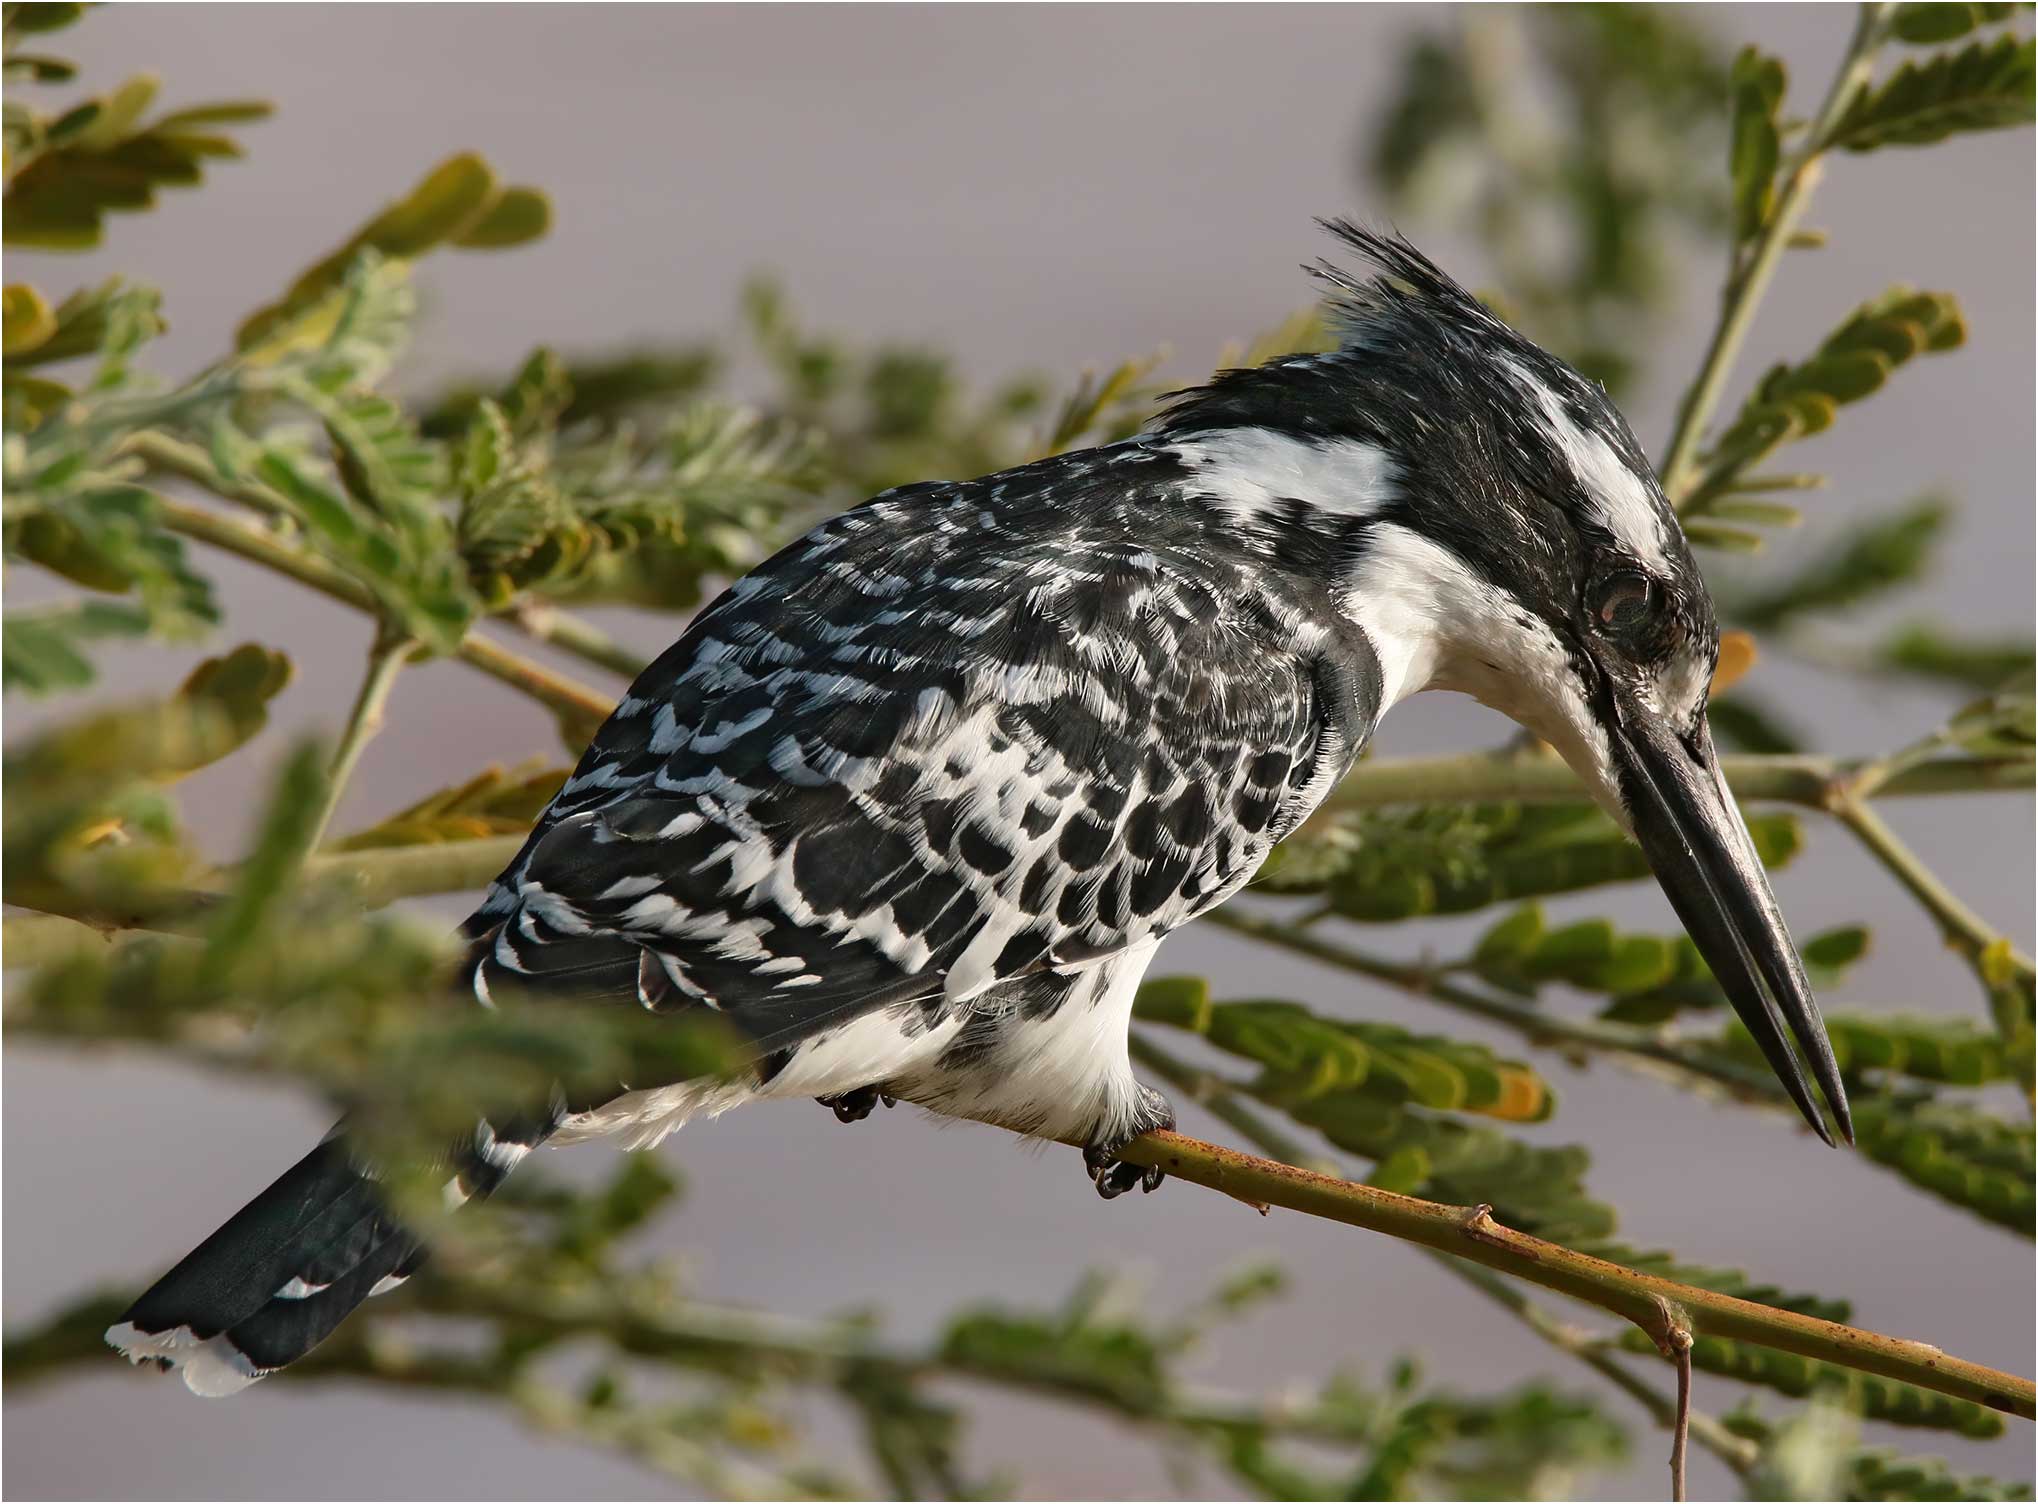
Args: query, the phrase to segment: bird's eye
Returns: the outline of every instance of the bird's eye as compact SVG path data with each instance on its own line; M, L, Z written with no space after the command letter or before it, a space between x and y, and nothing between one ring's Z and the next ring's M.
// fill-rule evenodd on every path
M1642 635L1654 618L1657 594L1653 583L1644 575L1627 573L1615 576L1599 585L1593 607L1593 614L1600 628L1607 636L1617 639L1635 639Z

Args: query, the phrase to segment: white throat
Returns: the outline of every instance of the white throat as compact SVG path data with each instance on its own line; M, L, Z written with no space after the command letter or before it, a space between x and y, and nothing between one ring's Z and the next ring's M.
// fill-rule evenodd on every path
M1364 631L1378 657L1383 679L1380 712L1426 688L1461 691L1510 717L1555 748L1587 784L1597 802L1625 824L1609 745L1567 652L1551 629L1507 592L1477 575L1447 548L1399 524L1383 523L1372 528L1365 553L1353 568L1341 597L1342 610Z

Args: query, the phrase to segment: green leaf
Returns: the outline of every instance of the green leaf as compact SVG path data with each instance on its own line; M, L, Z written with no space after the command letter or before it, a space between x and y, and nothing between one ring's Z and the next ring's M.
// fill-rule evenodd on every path
M1857 1143L1865 1153L1935 1195L2027 1237L2033 1236L2033 1130L2030 1121L2010 1122L1974 1107L1951 1102L1879 1095L1854 1103Z
M1861 90L1827 138L1831 145L1859 152L1890 145L1927 145L1955 134L2031 123L2034 115L2034 77L2038 77L2032 40L2007 35L1906 64L1878 85Z
M195 185L202 179L201 158L239 155L238 145L216 134L179 133L178 122L205 111L203 106L145 128L138 122L158 91L155 76L144 73L50 121L31 113L20 127L11 113L8 126L8 177L4 205L6 243L52 250L79 250L99 243L106 213L147 209L158 187ZM28 69L45 78L68 68L58 61L9 58L10 73Z
M1212 1007L1207 980L1200 977L1175 976L1152 979L1143 983L1135 999L1134 1016L1141 1021L1169 1026L1197 1033L1208 1032Z
M86 601L67 605L6 613L0 632L0 686L39 695L86 688L97 676L84 645L105 638L132 638L147 634L150 624L149 614L140 608L112 602Z
M288 756L233 891L209 923L200 968L201 975L217 982L245 955L255 948L268 916L284 902L316 835L326 787L325 755L315 743L302 742Z
M1945 734L1954 744L1979 757L2032 757L2038 734L2033 690L2027 685L1971 701L1949 721Z
M1606 1019L1649 1027L1669 1021L1687 1010L1722 1010L1728 1005L1725 993L1688 937L1680 933L1656 942L1667 949L1659 961L1660 976L1639 987L1623 987L1621 975L1569 981L1609 993L1613 999L1600 1013ZM1799 948L1814 987L1824 991L1839 986L1868 949L1869 932L1861 926L1842 926L1810 936Z
M1544 919L1540 905L1529 902L1488 929L1477 943L1474 954L1475 962L1482 972L1518 971L1534 951L1544 932Z
M1150 393L1143 383L1160 362L1161 355L1123 361L1101 379L1087 371L1064 404L1039 453L1040 457L1061 453L1087 439L1096 443L1123 436L1118 430L1128 418L1128 409L1142 406Z
M1915 622L1897 629L1876 648L1876 661L1889 670L1977 690L1992 689L2008 681L2031 678L2035 659L2029 635L1984 638L1956 635L1933 623Z
M1817 975L1836 980L1867 955L1870 945L1870 933L1863 925L1848 925L1829 930L1813 936L1800 946L1800 955L1807 968Z
M98 98L99 109L93 120L73 138L72 144L85 151L105 152L117 145L126 137L153 100L160 87L160 79L151 72L128 77L110 93Z
M1529 1065L1497 1057L1485 1047L1432 1035L1416 1035L1389 1024L1325 1018L1296 1003L1266 999L1212 1004L1200 979L1172 979L1142 990L1135 1014L1142 1020L1201 1034L1215 1047L1263 1067L1250 1090L1261 1099L1291 1112L1303 1103L1332 1094L1356 1094L1391 1103L1411 1103L1436 1110L1469 1112L1514 1122L1539 1122L1555 1111L1555 1093Z
M476 249L506 248L524 244L542 237L550 229L552 214L549 198L541 191L524 187L512 187L503 190L478 218L453 238L453 243L463 248Z
M27 34L45 34L70 26L83 15L84 6L76 0L32 0L28 3L8 6L7 26L9 30Z
M1371 811L1322 819L1275 848L1254 882L1269 892L1324 894L1339 916L1366 921L1391 921L1431 914L1461 913L1494 904L1646 878L1652 874L1639 849L1595 807L1584 805L1435 806L1413 811ZM1794 816L1764 811L1747 818L1759 852L1773 866L1789 861L1802 843L1802 832Z
M1686 506L1688 515L1703 514L1746 487L1745 472L1785 442L1817 433L1831 426L1839 406L1859 400L1880 388L1893 370L1919 355L1955 349L1965 340L1965 321L1954 296L1897 286L1858 308L1804 363L1772 366L1707 453L1705 478Z
M1890 20L1890 31L1900 40L1915 45L1930 45L1958 39L1981 26L1994 24L2013 15L2016 7L2008 3L1964 3L1960 0L1931 0L1931 3L1904 3L1897 6Z
M570 770L534 760L510 769L492 765L464 783L436 793L336 843L331 849L347 851L441 843L526 832L562 785Z
M89 589L135 596L156 634L172 638L192 638L209 628L219 617L209 582L189 569L182 542L158 526L154 498L132 486L100 483L90 471L60 472L52 468L32 486L13 489L4 539L9 557L31 561Z
M1685 524L1684 532L1688 541L1695 546L1716 548L1724 551L1745 554L1761 553L1766 547L1766 539L1760 534L1744 529L1694 522Z
M1748 499L1737 495L1724 498L1710 505L1707 511L1712 515L1733 522L1746 522L1759 527L1793 528L1802 524L1804 517L1803 509L1789 504Z
M0 352L10 362L44 344L58 331L58 320L38 291L26 284L8 284L0 294L0 310L4 310L4 345L0 345Z
M259 734L267 724L269 702L288 686L295 669L285 654L248 642L222 656L205 659L189 673L176 694L186 701L202 700L217 708L232 729L236 745L245 744Z
M1790 754L1803 751L1805 743L1799 733L1769 705L1744 691L1737 690L1731 694L1710 699L1707 709L1707 717L1713 733L1722 744L1738 751L1760 754Z
M1930 497L1896 513L1853 523L1818 555L1760 593L1733 602L1732 615L1740 623L1759 632L1769 632L1807 616L1851 609L1923 578L1951 522L1952 511L1945 501Z
M1977 1440L2002 1434L2003 1416L1974 1403L1832 1364L1739 1341L1701 1335L1690 1352L1694 1368L1763 1386L1791 1396L1830 1395L1864 1418L1900 1425L1940 1429ZM1639 1253L1613 1245L1602 1245L1588 1251L1640 1271L1825 1320L1845 1322L1851 1315L1849 1303L1752 1283L1741 1271L1678 1264L1667 1255ZM1641 1355L1657 1353L1648 1335L1630 1328L1621 1335L1622 1346Z
M274 113L274 105L267 101L250 99L222 101L177 110L159 117L154 126L157 131L185 131L196 126L251 123L267 119Z
M1433 1115L1374 1093L1342 1091L1321 1094L1284 1109L1296 1120L1320 1132L1335 1145L1372 1161L1410 1167L1417 1152L1426 1157L1431 1172L1411 1193L1457 1205L1488 1204L1503 1224L1570 1245L1606 1238L1616 1222L1612 1208L1592 1198L1581 1183L1590 1155L1580 1146L1549 1147L1527 1145L1489 1126Z
M1994 1501L2027 1500L2033 1496L2030 1484L1954 1472L1942 1458L1903 1456L1890 1448L1854 1451L1843 1463L1842 1497L1852 1501L1973 1501L1978 1504ZM1948 9L1980 9L1949 4ZM1917 9L1934 9L1938 7L1918 5Z
M1775 193L1774 181L1779 157L1778 112L1787 83L1783 64L1750 46L1736 57L1730 76L1731 121L1730 161L1734 204L1735 238L1742 242L1756 237L1768 220Z
M519 244L543 232L549 222L548 201L535 189L498 187L493 169L480 155L468 151L449 158L431 170L406 196L387 206L337 249L300 274L281 299L248 316L237 332L237 346L244 351L268 342L275 327L299 318L306 309L320 304L345 279L364 251L395 260L412 260L443 244L495 247Z
M234 730L216 706L200 701L175 699L95 712L37 730L32 736L10 744L5 751L4 852L0 872L8 901L73 913L111 912L144 917L163 910L166 892L191 888L202 865L184 840L159 784L222 757L235 746Z
M112 342L138 343L156 335L164 326L159 309L159 296L154 289L127 284L116 278L70 294L53 312L54 328L41 332L41 338L23 348L7 351L10 378L16 368L37 366L102 351Z

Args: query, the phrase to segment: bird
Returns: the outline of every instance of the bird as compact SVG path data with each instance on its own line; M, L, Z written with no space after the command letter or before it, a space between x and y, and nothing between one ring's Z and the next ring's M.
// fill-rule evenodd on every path
M1226 372L1178 394L1134 437L967 480L904 484L823 522L735 581L636 679L466 925L460 983L485 1008L511 992L616 998L677 1019L714 1015L746 1044L740 1073L635 1087L482 1122L447 1162L450 1204L489 1194L535 1147L603 1137L646 1148L691 1118L762 1098L816 1098L847 1123L895 1101L1081 1146L1087 1176L1106 1199L1162 1180L1118 1156L1138 1136L1174 1126L1173 1108L1133 1074L1127 1038L1135 993L1163 939L1233 896L1351 770L1386 711L1418 690L1458 690L1506 714L1562 756L1592 797L1639 842L1669 901L1783 1086L1819 1138L1834 1142L1806 1073L1851 1143L1846 1092L1804 970L1714 751L1706 710L1721 635L1704 580L1649 461L1603 388L1517 332L1398 233L1320 220L1355 265L1316 261L1335 348ZM363 1301L408 1279L427 1250L388 1210L342 1126L142 1296L106 1337L132 1360L177 1369L195 1393L230 1394L302 1357Z

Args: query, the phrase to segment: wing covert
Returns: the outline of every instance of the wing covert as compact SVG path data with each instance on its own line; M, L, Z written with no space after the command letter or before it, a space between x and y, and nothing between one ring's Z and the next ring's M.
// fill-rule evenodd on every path
M1080 966L1157 938L1232 893L1354 758L1370 722L1363 641L1330 643L1302 625L1306 604L1279 598L1218 555L1104 529L1040 539L1003 537L984 526L982 499L968 487L927 487L844 514L737 584L634 687L473 923L483 971L540 972L531 934L611 955L645 1005L717 1007L760 1035L792 1035L851 1010L920 998L932 1009L963 1004L1000 982L1040 968Z

